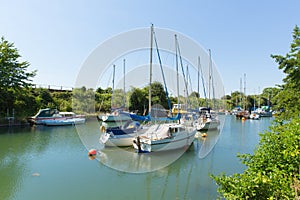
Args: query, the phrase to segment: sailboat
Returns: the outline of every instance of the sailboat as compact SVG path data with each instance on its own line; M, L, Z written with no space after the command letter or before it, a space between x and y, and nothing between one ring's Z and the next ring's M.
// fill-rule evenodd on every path
M106 127L103 123L100 128L100 132L102 132L102 133L98 141L106 146L119 146L123 147L127 146L131 146L133 138L137 135L137 131L141 131L142 128L139 122L131 119L130 116L121 109L117 109L119 110L116 110L112 113L102 117L103 121L106 122L121 122L121 121L126 123L121 126L110 127ZM125 92L125 58L124 61L123 59L124 63L123 69L124 73L124 105L123 105L125 108L125 97L126 99ZM113 77L114 77L115 71L115 65L113 68ZM114 78L113 79L113 90L114 88Z
M194 139L195 134L197 130L192 126L188 126L188 123L179 122L181 115L178 111L177 116L179 120L176 122L159 123L153 124L147 129L145 133L138 135L133 141L133 145L136 150L140 153L149 152L155 152L171 150L177 149L190 146ZM149 101L149 113L151 113L151 91L152 69L152 50L153 36L155 41L157 50L158 49L154 31L152 24L151 29L151 38L150 61L150 78ZM177 82L178 82L178 61L176 55ZM178 94L179 92L179 87L177 83ZM176 53L178 47L176 44ZM177 41L177 37L175 34L175 38Z
M219 119L217 118L217 114L214 112L212 112L208 104L206 96L206 92L204 84L204 80L202 70L200 63L200 56L198 59L198 73L200 69L202 81L205 99L206 101L206 107L199 107L198 119L194 122L194 124L196 127L197 131L207 130L211 130L216 129L219 127L220 123ZM211 85L212 79L212 71L211 73L212 67L211 52L209 49L209 56L210 60L209 65L209 89L210 90ZM198 74L198 85L199 83L199 72ZM209 91L209 92L210 95L210 91Z
M112 108L112 112L105 115L101 116L102 121L105 122L119 122L131 120L131 118L127 115L122 113L122 108L116 108ZM115 65L113 65L113 82L112 80L113 85L112 92L113 90L112 99L112 107L113 107L114 95L114 89L115 71ZM125 79L125 59L124 61L124 81ZM125 80L124 82L124 94L125 92ZM125 99L125 94L124 97Z

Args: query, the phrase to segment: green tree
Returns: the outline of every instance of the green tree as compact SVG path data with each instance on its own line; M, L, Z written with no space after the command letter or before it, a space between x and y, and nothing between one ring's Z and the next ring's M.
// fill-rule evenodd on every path
M27 71L29 64L27 61L20 61L21 56L18 51L14 46L14 44L9 42L2 37L1 36L0 47L0 96L1 96L0 103L0 115L5 115L7 109L12 111L14 108L16 113L23 110L19 110L16 108L20 106L14 104L22 102L25 103L23 94L30 85L31 87L31 79L36 75L36 71L30 72ZM22 99L17 99L18 97L22 97ZM23 106L29 106L28 104Z
M131 93L129 101L129 110L133 111L137 111L139 113L137 114L143 115L146 108L147 110L148 106L148 100L146 96L147 96L146 90L138 88L132 88L130 93Z
M13 43L10 43L2 37L1 36L0 47L0 77L1 77L0 81L0 85L1 89L14 88L20 89L22 87L26 87L31 86L31 78L32 78L36 75L36 71L31 72L27 72L27 68L29 67L29 63L26 61L20 61L21 56L19 54L17 49L15 48Z
M220 194L227 199L295 199L299 197L300 178L299 174L300 166L300 151L299 147L300 141L300 118L296 118L287 123L282 125L278 125L270 127L271 130L260 135L261 137L259 146L255 151L253 155L247 154L241 155L239 156L242 161L248 168L241 174L234 174L231 176L226 176L224 173L219 176L212 176L220 187L218 189Z
M94 113L95 111L95 91L94 93L93 89L87 89L84 87L80 88L74 88L73 91L73 97L72 101L73 105L73 111L77 113Z
M282 69L288 75L283 79L284 83L279 90L275 98L278 107L286 109L270 128L270 131L265 131L265 133L260 135L260 142L253 155L245 154L239 156L247 168L243 173L230 176L223 174L219 176L212 176L219 186L218 190L221 195L227 199L299 199L300 177L300 120L299 116L300 110L300 95L299 91L300 87L299 83L300 79L300 35L299 28L296 26L293 33L293 42L291 45L291 51L286 56L272 55L279 64L279 69ZM263 93L270 93L269 88Z
M283 71L287 76L283 79L284 85L281 86L281 90L279 92L275 97L277 104L276 108L284 110L283 116L287 119L291 117L299 117L300 103L300 97L299 99L300 93L300 31L298 26L295 26L293 33L293 40L290 46L290 52L284 56L280 55L271 55L279 65L279 69Z

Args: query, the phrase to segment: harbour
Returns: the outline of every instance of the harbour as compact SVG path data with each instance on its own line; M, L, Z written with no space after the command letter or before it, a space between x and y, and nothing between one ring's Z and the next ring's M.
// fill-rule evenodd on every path
M113 148L104 148L99 159L90 160L87 155L91 144L98 143L100 134L99 129L102 122L90 119L84 124L69 126L48 127L44 126L22 127L0 127L0 172L1 176L0 183L0 199L8 200L31 199L140 199L216 199L218 195L216 183L210 178L210 174L218 175L222 172L230 174L243 172L245 168L237 157L237 153L252 153L259 140L259 134L270 127L273 118L262 118L258 120L239 120L233 115L224 115L224 125L222 130L209 132L206 138L196 137L190 147L170 164L162 167L163 156L174 156L174 154L163 153L159 155L151 154L137 154L131 146L120 149L129 156L123 157ZM83 138L83 134L91 136Z

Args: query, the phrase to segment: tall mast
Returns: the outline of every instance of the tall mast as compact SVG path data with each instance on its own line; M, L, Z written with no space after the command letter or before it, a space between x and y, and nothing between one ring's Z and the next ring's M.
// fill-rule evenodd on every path
M150 72L149 76L150 74L149 83L149 115L151 112L151 92L152 76L152 56L153 40L153 23L151 26L150 45Z
M244 111L246 108L246 99L247 101L246 94L246 75L244 72Z
M115 63L113 66L113 76L112 85L113 83L112 90L112 103L111 107L113 108L114 102L114 83L115 79L114 81L115 77Z
M176 55L175 54L176 58L176 65L177 81L177 95L178 111L179 111L180 98L179 97L179 76L178 61L178 52L177 47L178 49L177 44L177 36L175 33L175 47L176 51L175 49Z
M200 84L199 86L200 82L200 56L198 56L198 87L197 91L199 96L197 97L200 97Z
M240 78L240 102L239 100L241 108L242 108L242 78Z
M212 50L208 49L209 53L209 79L208 94L208 99L210 100L211 86L211 66L212 68L211 64L212 66L211 55L211 51Z
M126 96L125 81L125 59L123 59L123 78L124 76L123 83L123 88L124 94L123 98L124 100L123 101L124 105L124 109L126 105Z

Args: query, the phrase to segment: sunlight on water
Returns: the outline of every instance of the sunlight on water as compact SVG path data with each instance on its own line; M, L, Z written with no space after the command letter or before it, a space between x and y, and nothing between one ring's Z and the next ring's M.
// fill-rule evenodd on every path
M87 158L87 148L83 145L76 132L78 127L69 126L63 127L47 127L0 129L0 192L0 199L7 200L41 199L45 200L64 199L135 199L217 199L216 184L209 177L210 173L217 174L223 171L229 174L243 171L244 167L236 157L237 153L252 153L259 140L258 133L266 129L270 123L270 119L266 118L256 121L247 120L243 122L227 115L222 133L212 132L205 138L199 137L183 155L172 164L166 167L150 173L137 174L122 172L111 168L96 159L92 161ZM133 169L140 166L151 167L153 158L157 158L156 162L164 162L164 156L173 156L167 152L160 154L136 154L133 149L128 148L124 150L129 155L119 154L111 149L105 149L100 159L104 162L124 168ZM99 139L99 133L90 133L94 128L100 126L98 121L89 121L79 128L84 129L87 134L91 134L90 139Z

